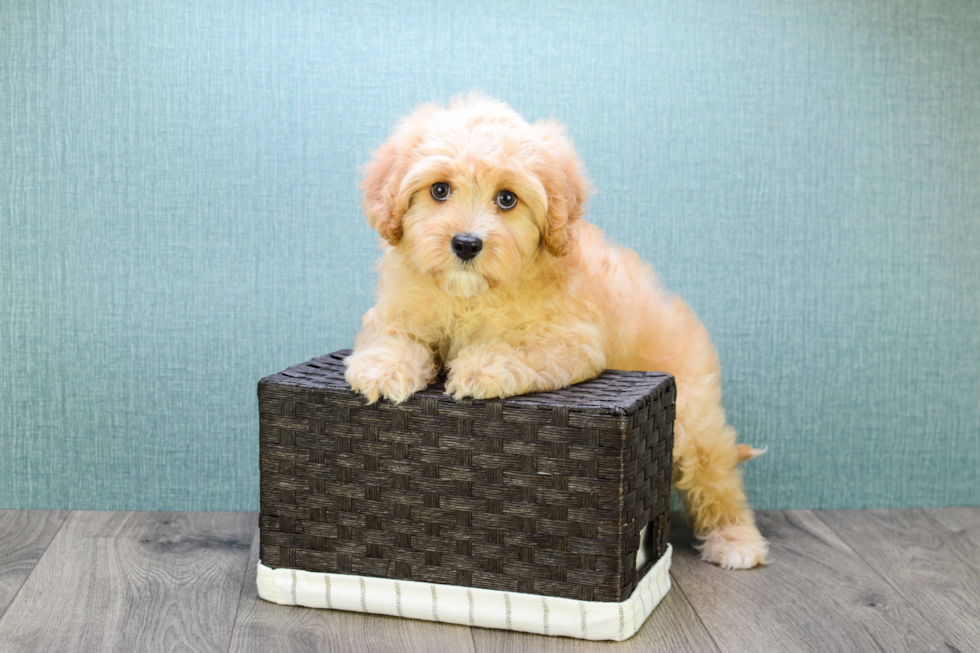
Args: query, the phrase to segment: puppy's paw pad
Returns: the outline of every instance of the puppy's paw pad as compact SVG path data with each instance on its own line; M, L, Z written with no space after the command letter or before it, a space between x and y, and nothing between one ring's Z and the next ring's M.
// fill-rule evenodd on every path
M696 547L701 553L701 559L726 569L749 569L759 565L767 564L768 544L754 525L730 525L710 532L702 544Z
M416 392L425 388L433 371L410 360L400 360L397 354L368 350L351 355L345 362L346 368L345 377L353 390L365 396L370 404L383 397L395 403L400 403L408 399Z

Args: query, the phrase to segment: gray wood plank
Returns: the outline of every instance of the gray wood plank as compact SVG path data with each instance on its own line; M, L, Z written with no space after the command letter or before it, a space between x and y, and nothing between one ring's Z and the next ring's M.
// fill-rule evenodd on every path
M256 569L259 559L258 532L253 543L232 640L229 651L240 653L262 653L273 651L285 653L316 652L345 652L358 653L398 651L402 653L463 653L475 651L469 627L359 613L278 605L259 599L256 587Z
M0 510L0 617L2 617L68 515L69 511L19 510Z
M72 512L0 621L0 641L5 652L137 651L227 651L257 516L253 513L180 513Z
M674 576L721 651L741 652L838 651L850 653L861 651L949 651L940 632L859 557L833 530L810 511L758 512L759 529L770 539L772 564L749 571L726 571L700 561L692 547L692 532L682 516L675 516L671 540L675 547Z
M970 651L980 649L980 507L960 509L831 511L818 515L900 594L946 636L949 650Z
M599 642L478 628L472 629L477 653L509 653L514 652L543 653L558 652L591 653L608 650L614 645L617 653L661 653L705 653L719 650L702 624L684 595L675 584L636 635L622 643Z
M980 569L980 506L973 507L939 508L925 510L926 514L933 520L944 527L953 534L952 547L962 559L974 569Z

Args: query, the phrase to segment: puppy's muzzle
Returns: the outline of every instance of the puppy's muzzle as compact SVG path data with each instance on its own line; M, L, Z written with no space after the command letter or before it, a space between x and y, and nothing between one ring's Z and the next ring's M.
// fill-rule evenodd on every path
M458 258L464 261L468 261L473 259L479 254L483 247L483 242L480 238L467 234L458 234L451 240L451 246L453 251Z

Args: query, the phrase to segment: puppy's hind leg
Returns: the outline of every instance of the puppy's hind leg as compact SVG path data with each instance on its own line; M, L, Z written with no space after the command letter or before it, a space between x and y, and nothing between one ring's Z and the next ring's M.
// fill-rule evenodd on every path
M695 534L703 543L698 546L702 559L728 569L747 569L766 562L768 546L756 527L754 517L746 502L741 475L736 466L740 461L740 451L735 442L736 433L726 422L720 399L717 376L709 375L683 384L678 379L678 405L675 429L675 486L684 492L684 502L693 521Z

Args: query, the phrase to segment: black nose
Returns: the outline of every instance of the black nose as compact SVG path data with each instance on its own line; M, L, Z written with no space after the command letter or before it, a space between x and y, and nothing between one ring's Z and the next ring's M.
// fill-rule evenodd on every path
M458 258L464 261L468 261L476 257L482 249L483 243L481 239L468 234L458 234L452 239L451 243L452 249Z

